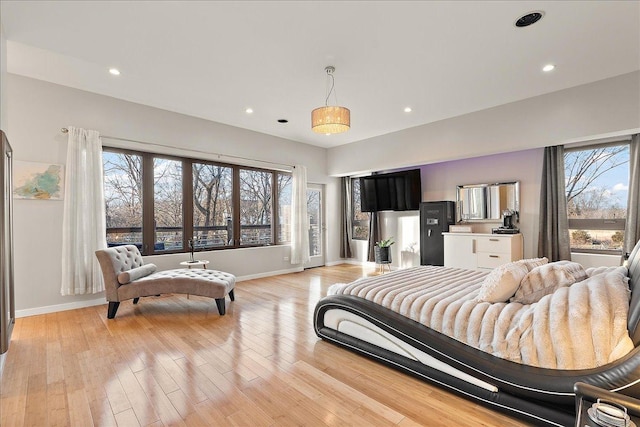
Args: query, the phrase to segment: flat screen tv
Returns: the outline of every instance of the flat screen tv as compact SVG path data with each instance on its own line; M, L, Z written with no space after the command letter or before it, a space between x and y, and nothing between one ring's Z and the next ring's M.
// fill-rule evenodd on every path
M422 195L420 169L409 170L384 174L378 174L360 178L360 187L361 211L365 212L418 210Z

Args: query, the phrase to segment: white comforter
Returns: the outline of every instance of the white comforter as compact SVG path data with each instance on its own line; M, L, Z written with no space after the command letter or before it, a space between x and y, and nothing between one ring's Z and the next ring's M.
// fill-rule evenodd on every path
M634 348L627 330L627 317L629 305L629 296L627 271L624 267L596 270L585 280L560 289L533 304L476 302L475 298L487 273L475 271L426 266L396 271L386 275L358 280L350 284L337 284L330 287L328 294L354 295L374 302L469 345L499 357L523 364L554 369L585 369L597 367L616 360Z

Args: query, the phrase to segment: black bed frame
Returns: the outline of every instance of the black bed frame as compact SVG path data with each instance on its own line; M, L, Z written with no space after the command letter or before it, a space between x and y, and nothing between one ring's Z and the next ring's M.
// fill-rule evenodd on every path
M575 399L574 384L578 382L585 383L610 391L614 391L640 399L640 242L637 243L629 259L630 288L632 292L628 321L628 329L636 348L617 361L594 369L578 370L562 370L539 368L508 361L469 346L372 302L351 295L332 295L321 299L315 308L314 323L316 334L321 338L377 360L499 411L527 421L536 425L573 426L575 419ZM497 393L487 390L400 355L325 326L324 317L326 312L333 309L341 309L355 314L410 345L456 369L498 387Z

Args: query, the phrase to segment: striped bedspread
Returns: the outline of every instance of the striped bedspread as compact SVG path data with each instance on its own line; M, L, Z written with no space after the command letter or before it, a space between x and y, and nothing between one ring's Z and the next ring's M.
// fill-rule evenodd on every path
M475 302L486 272L428 266L423 266L396 271L385 275L360 279L349 284L336 284L330 287L328 294L354 295L374 302L433 329L490 354L519 363L551 369L585 369L597 367L613 361L632 350L633 345L626 328L629 299L627 271L624 267L604 270L570 286L562 288L532 304Z

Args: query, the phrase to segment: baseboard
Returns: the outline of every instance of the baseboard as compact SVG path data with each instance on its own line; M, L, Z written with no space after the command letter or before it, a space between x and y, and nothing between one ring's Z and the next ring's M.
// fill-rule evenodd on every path
M100 305L106 305L107 301L104 297L99 299L83 301L78 301L69 303L46 306L20 310L16 310L16 318L45 314L82 308Z
M353 260L349 259L340 259L340 260L328 262L325 262L325 266L334 266L344 264L353 264L354 262Z

